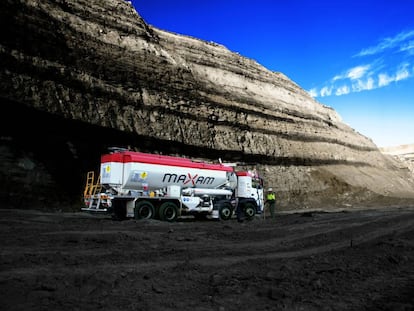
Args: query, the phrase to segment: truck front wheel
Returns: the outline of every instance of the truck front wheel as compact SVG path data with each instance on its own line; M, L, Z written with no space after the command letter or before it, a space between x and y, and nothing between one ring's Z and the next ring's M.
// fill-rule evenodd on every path
M178 208L176 204L172 202L166 202L162 204L159 209L159 214L160 220L167 221L171 222L176 220L178 216Z
M223 203L219 208L219 213L220 219L224 220L228 220L231 218L233 211L232 205L229 203Z
M253 203L248 202L246 203L245 204L244 211L246 219L249 220L253 219L256 213L256 209Z
M135 203L134 214L134 218L137 219L150 219L154 218L155 210L155 209L152 203L148 201L138 201Z

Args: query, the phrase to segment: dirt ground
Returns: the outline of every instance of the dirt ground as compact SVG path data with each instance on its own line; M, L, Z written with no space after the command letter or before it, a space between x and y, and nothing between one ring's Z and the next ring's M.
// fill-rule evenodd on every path
M149 220L113 221L109 216L98 216L80 213L49 213L31 210L0 209L1 232L0 301L2 310L263 310L414 310L414 207L391 207L386 209L375 209L328 212L314 211L280 212L275 220L258 218L248 222L185 219L172 223Z

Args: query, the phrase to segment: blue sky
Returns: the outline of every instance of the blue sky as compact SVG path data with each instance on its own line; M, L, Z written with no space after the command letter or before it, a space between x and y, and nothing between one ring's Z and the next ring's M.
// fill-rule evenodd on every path
M256 61L270 70L282 72L322 103L332 107L339 113L343 121L362 134L372 139L378 147L414 143L414 1L408 0L351 0L347 1L291 0L258 0L254 1L230 0L191 1L187 0L133 0L133 5L147 23L158 28L222 44L231 50Z

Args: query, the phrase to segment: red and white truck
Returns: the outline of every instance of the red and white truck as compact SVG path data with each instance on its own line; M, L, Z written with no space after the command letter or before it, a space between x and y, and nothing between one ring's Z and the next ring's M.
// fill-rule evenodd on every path
M219 163L215 164L195 161L185 158L134 152L122 149L115 150L101 156L100 175L97 181L93 181L93 172L89 173L84 195L85 207L81 210L91 212L107 212L120 219L130 218L141 219L149 219L153 218L172 222L181 216L192 215L198 218L210 217L214 219L228 220L235 214L240 219L250 219L263 212L263 181L255 171L235 171L235 165Z

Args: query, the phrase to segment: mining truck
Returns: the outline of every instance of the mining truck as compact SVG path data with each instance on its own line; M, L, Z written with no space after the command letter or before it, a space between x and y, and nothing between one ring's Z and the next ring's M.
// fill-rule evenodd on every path
M100 173L95 179L95 172L88 172L84 194L84 207L80 210L88 212L99 212L111 214L115 219L157 219L165 221L173 221L180 217L191 216L198 218L206 218L228 220L235 215L239 219L252 219L255 215L263 213L263 181L255 170L251 171L235 171L236 164L212 163L192 160L187 158L137 152L121 149L114 149L101 156Z

